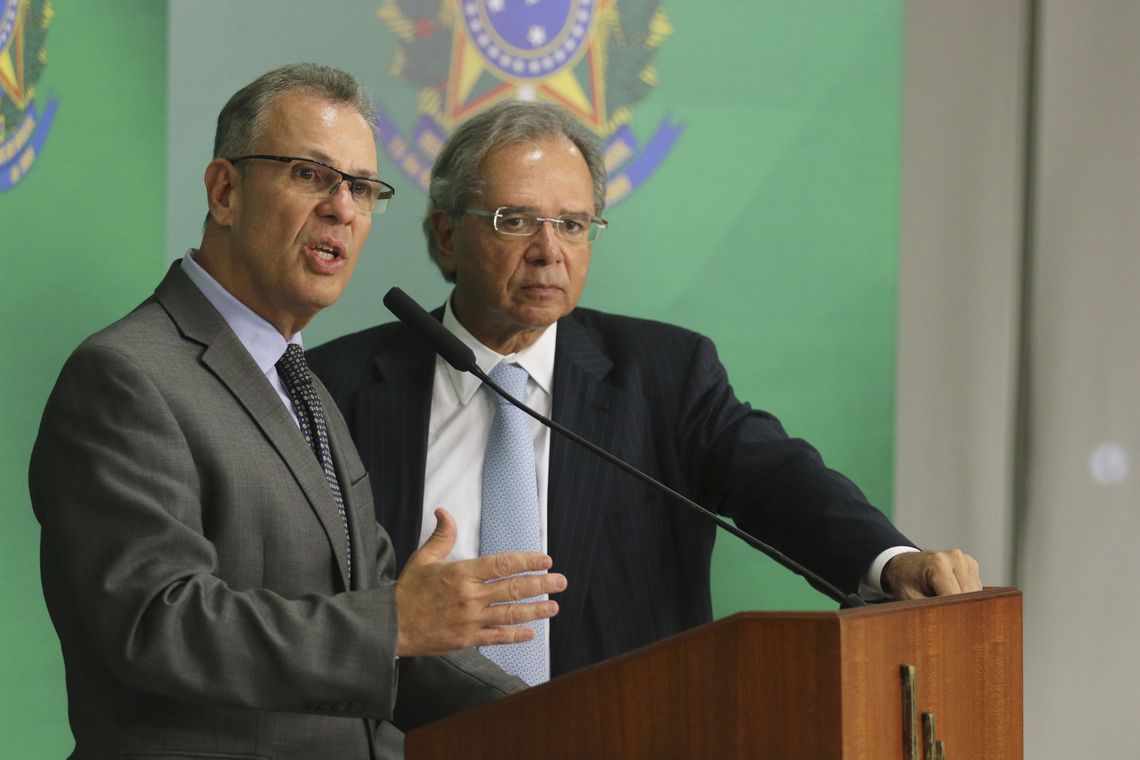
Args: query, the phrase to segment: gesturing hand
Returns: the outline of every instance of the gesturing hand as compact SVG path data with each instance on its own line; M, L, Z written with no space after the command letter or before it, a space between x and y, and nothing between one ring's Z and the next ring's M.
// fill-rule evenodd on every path
M558 592L566 589L567 581L562 574L544 572L553 565L550 556L535 552L508 552L455 562L444 562L456 540L457 526L447 510L436 509L437 526L431 537L412 555L396 583L398 627L397 656L431 655L474 646L516 643L534 638L534 629L519 624L556 615L558 603L548 600L511 604L502 603ZM517 575L537 571L541 574Z
M912 599L977 591L982 589L977 560L958 549L940 551L911 552L897 555L888 562L882 573L883 583L895 599Z

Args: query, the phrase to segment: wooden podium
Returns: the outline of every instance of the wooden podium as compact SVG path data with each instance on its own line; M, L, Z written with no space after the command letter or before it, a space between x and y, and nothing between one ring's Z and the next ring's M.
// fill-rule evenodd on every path
M896 602L837 612L752 612L740 613L413 731L406 737L407 760L434 758L733 758L901 760L1003 760L1023 757L1021 592L1008 588L993 588L976 593L940 599Z

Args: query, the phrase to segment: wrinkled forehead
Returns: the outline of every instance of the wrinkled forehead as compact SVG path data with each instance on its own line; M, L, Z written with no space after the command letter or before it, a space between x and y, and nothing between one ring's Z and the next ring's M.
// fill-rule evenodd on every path
M492 203L548 211L592 213L594 204L593 181L587 164L579 149L570 139L559 134L544 138L507 143L490 151L480 166L480 187L473 188Z

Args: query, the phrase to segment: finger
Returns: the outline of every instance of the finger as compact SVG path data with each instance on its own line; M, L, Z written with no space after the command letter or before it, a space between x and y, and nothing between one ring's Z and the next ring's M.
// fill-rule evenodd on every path
M909 581L905 581L900 583L894 594L895 598L902 600L907 600L922 599L928 596L924 587L918 584Z
M543 573L535 575L529 574L512 576L485 583L482 590L484 594L483 599L490 604L511 602L563 591L568 586L565 576L555 573Z
M980 577L979 565L973 557L967 554L962 553L960 561L956 569L956 574L958 578L960 586L964 592L973 592L982 590L983 586Z
M957 594L962 592L958 579L952 568L942 563L937 563L932 566L928 584L933 596L943 596Z
M553 617L557 614L559 608L557 602L549 600L501 604L487 607L480 615L481 622L487 626L517 626L534 621Z
M970 578L971 574L970 565L976 565L973 558L958 549L952 549L930 553L929 557L930 589L938 596L956 594L978 589L971 588Z
M407 564L414 564L440 562L444 560L451 551L455 543L458 531L455 521L446 509L437 508L434 513L437 523L431 535L418 550L411 555Z
M895 598L904 600L919 599L946 594L956 593L960 590L945 552L922 552L901 554L891 559L884 571L889 574L890 587Z
M537 633L531 626L500 627L491 626L478 631L473 646L481 646L505 644L516 644L532 640Z
M470 561L470 570L476 579L482 581L488 581L525 572L538 572L548 570L552 565L552 560L548 555L536 552L505 552L486 556Z

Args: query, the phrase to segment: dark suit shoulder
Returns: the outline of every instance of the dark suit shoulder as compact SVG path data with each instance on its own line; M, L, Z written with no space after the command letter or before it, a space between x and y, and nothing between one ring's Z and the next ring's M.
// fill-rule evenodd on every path
M385 345L409 332L401 322L390 322L371 327L333 339L307 351L309 357L315 357L319 360L326 360L330 357L346 353L355 354L365 353L370 355Z
M715 348L707 337L688 329L659 321L613 314L590 309L579 308L559 323L559 353L566 358L573 357L585 366L604 357L607 364L612 362L613 380L629 372L680 378L699 355L702 361L715 361ZM604 373L610 372L610 366L605 366Z
M587 308L578 307L565 319L579 325L585 329L594 333L613 336L618 340L643 339L647 336L658 336L675 340L695 342L708 339L703 335L683 327L661 321L615 314Z
M334 339L308 351L306 357L311 368L335 396L341 396L376 381L383 372L402 372L407 370L407 358L430 356L430 351L420 339L401 323L392 321Z

